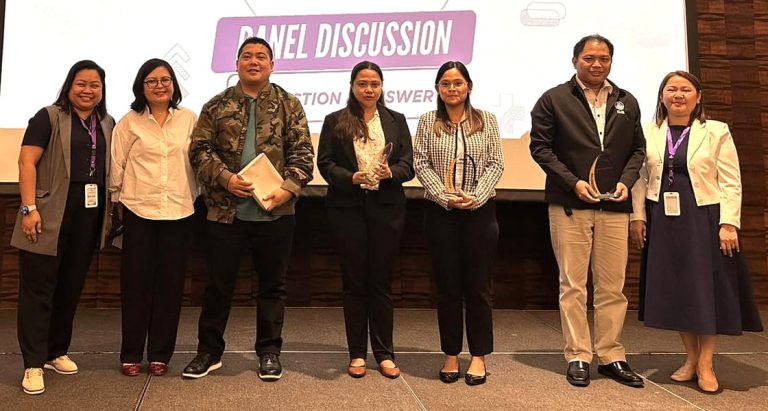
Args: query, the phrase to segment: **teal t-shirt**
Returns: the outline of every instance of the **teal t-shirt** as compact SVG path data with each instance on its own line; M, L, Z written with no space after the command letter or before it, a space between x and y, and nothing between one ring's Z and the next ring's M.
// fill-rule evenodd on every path
M256 147L256 108L257 100L249 97L250 105L250 111L244 146L240 164L241 168L246 165L258 155ZM260 207L256 200L251 197L240 199L237 207L236 218L247 221L273 221L279 218L279 216L275 216Z

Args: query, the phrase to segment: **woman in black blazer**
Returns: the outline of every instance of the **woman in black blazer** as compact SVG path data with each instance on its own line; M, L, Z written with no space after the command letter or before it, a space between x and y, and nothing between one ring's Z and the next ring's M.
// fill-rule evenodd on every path
M351 74L350 93L346 107L326 116L320 136L318 151L318 169L328 184L326 200L329 222L337 237L342 270L344 315L350 358L348 373L354 378L364 377L369 328L372 350L380 372L388 378L396 378L401 374L394 361L393 336L393 305L390 293L392 273L394 269L405 218L405 197L402 183L414 178L411 135L404 116L385 107L382 94L383 76L379 66L369 61L363 61L354 67ZM388 158L382 154L391 143L391 153Z

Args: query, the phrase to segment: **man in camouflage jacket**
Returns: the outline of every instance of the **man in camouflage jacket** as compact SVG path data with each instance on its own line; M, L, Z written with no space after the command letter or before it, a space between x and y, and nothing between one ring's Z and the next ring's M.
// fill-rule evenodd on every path
M285 278L294 230L294 206L302 187L312 179L314 153L303 107L297 98L269 80L274 65L271 47L261 38L253 37L245 40L238 51L237 68L239 82L211 99L203 108L191 138L190 160L200 182L207 207L209 243L207 248L209 272L199 324L197 355L183 371L183 377L199 378L220 367L225 345L223 337L241 259L251 249L254 268L258 276L256 353L259 357L259 377L265 380L277 380L283 375L279 359L282 343L281 335L285 308ZM252 183L241 179L237 172L260 153L264 153L284 179L283 185L262 199L263 207L253 199Z

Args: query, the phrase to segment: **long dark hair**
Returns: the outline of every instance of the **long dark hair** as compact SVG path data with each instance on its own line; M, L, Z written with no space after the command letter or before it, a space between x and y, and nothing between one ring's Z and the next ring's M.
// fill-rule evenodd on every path
M107 115L106 102L106 93L105 72L103 68L93 61L89 60L82 60L75 63L70 69L61 88L58 96L54 104L67 114L71 113L71 103L68 94L74 83L75 77L80 71L89 69L97 71L102 84L102 88L101 93L103 97L95 109L102 118Z
M154 58L145 62L139 69L133 84L132 89L135 98L130 106L132 110L138 113L142 113L147 107L147 101L144 92L144 79L154 70L159 67L163 67L167 69L171 78L173 86L173 91L169 106L172 108L177 109L182 99L181 90L174 71L171 65L163 59Z
M694 75L685 71L679 70L668 73L663 79L660 85L657 98L657 105L654 117L657 126L660 126L668 116L668 111L662 100L663 96L663 91L667 83L672 77L678 76L687 80L693 85L696 90L698 95L701 97L702 87L700 80ZM703 99L699 98L699 101L690 116L688 124L692 124L694 120L698 119L701 123L705 123L707 118Z
M349 94L346 107L341 112L334 130L336 136L343 139L348 139L361 138L364 140L368 140L368 128L363 118L363 109L353 92L354 82L359 72L366 69L375 71L383 83L383 76L381 68L375 63L368 61L362 61L353 67L351 73ZM377 102L377 106L384 107L385 105L383 91Z
M452 133L454 129L454 125L451 121L448 115L446 106L439 93L439 83L444 74L451 69L457 69L467 83L470 91L471 91L473 84L467 68L462 62L456 61L450 61L443 64L438 70L435 81L435 87L438 96L437 101L437 107L436 120L434 126L434 132L439 135L441 132ZM484 126L484 121L481 112L475 109L471 106L469 92L465 101L465 111L468 122L467 134L472 134L483 130Z

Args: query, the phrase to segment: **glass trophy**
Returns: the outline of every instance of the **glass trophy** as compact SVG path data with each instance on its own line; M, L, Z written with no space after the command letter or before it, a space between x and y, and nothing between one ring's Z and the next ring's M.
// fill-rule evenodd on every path
M477 171L475 162L471 155L466 154L452 160L449 164L444 176L445 194L456 196L460 196L459 191L466 192L470 182L473 183L476 181L476 175Z
M606 200L614 197L614 193L618 179L613 163L608 155L603 152L596 157L591 166L589 172L589 183L592 189L599 194L597 198L601 200Z
M380 165L387 162L393 150L393 146L391 142L386 144L382 150L371 164L369 164L368 169L365 174L365 178L367 182L371 185L375 185L380 181L375 172L375 171Z

